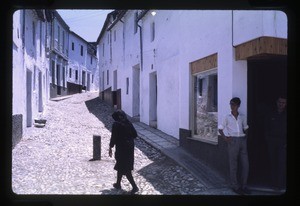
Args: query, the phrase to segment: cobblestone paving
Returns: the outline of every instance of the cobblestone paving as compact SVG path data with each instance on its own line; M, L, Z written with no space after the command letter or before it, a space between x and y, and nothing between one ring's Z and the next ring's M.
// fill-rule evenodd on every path
M112 186L116 179L116 172L113 167L116 161L108 156L108 149L111 127L113 120L111 116L113 109L100 100L97 92L89 93L85 93L72 95L68 98L58 101L49 101L43 115L47 120L46 126L42 128L33 127L25 128L24 134L22 139L15 147L12 152L12 189L14 193L19 194L101 194L105 195L118 194L128 194L132 187L124 176L122 180L122 190L116 190ZM133 175L140 190L137 194L148 195L182 195L186 194L190 195L205 194L206 189L199 181L186 170L151 146L139 138L136 138L135 161ZM101 135L101 160L97 161L89 161L93 156L93 135Z

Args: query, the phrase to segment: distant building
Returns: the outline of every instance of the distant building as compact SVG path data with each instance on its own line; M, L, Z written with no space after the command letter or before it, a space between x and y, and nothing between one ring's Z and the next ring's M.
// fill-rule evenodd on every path
M66 77L68 65L69 57L69 36L70 30L68 25L64 21L59 14L55 11L51 14L53 14L51 24L49 28L50 43L49 47L50 71L49 75L50 77L50 98L58 97L56 96L61 95L65 95L68 93L67 88L67 77Z
M89 43L69 29L69 27L55 10L17 10L13 15L13 46L12 50L13 56L13 84L13 146L19 142L23 134L24 128L31 127L34 123L34 119L40 118L44 111L47 101L51 98L64 95L83 92L81 90L90 91L99 91L99 76L97 55L97 51L95 43Z
M88 91L97 91L99 87L99 81L98 83L99 75L97 67L98 60L97 62L96 51L97 51L94 45L88 42L74 32L70 32L69 53L69 61L68 76L67 80L68 84L68 94L79 93L83 90Z
M86 91L99 91L99 71L98 67L97 50L97 44L94 42L88 42L87 45L87 56L86 65L87 69L86 84Z
M239 111L247 115L250 128L249 137L253 141L249 143L250 164L258 165L260 172L264 169L264 163L261 157L266 155L262 144L258 153L257 144L261 143L262 136L261 129L261 119L265 108L271 107L278 93L286 92L287 82L287 17L282 11L276 11L192 10L116 10L108 14L103 28L97 40L100 77L100 97L112 105L116 105L123 109L128 115L138 117L143 122L179 139L180 145L196 157L225 175L228 175L228 162L226 148L226 144L218 137L217 126L225 114L230 112L229 102L232 97L237 96L243 100ZM250 181L255 182L257 173L254 169L250 171Z
M120 90L118 90L120 82L124 78L120 78L122 74L120 69L124 68L124 53L123 49L124 47L123 43L125 43L124 38L123 28L118 25L112 29L115 23L120 23L116 20L123 12L117 10L108 14L100 34L97 40L97 53L99 72L100 77L99 80L99 87L101 92L100 96L103 99L113 106L113 105L117 105L118 108L121 108L121 94Z

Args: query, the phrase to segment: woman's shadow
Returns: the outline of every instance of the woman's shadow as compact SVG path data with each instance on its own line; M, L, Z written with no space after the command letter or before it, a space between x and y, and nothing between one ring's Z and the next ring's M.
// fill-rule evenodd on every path
M130 191L122 190L124 189L118 189L113 188L109 189L101 190L98 192L101 192L102 195L132 195ZM138 193L133 194L135 195Z

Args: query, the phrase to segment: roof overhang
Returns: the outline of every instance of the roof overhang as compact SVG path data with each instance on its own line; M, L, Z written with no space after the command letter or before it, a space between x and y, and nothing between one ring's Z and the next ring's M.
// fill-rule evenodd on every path
M287 39L274 37L269 37L263 36L265 37L260 37L247 42L243 43L239 45L235 46L235 59L238 60L246 60L250 58L253 58L268 55L287 55Z

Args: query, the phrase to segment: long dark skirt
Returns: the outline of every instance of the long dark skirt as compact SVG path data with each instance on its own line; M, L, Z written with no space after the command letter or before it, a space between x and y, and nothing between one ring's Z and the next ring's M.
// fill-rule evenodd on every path
M117 146L115 154L116 163L114 167L114 169L121 173L121 174L125 174L124 175L133 170L134 162L134 144L133 140L131 141L127 141L126 144L115 145Z

